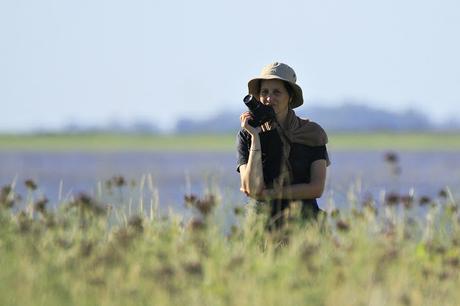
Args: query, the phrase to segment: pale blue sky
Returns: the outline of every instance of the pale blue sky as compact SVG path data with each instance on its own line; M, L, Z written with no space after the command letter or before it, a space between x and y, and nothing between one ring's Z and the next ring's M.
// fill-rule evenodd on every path
M214 0L192 1L40 0L0 0L0 98L1 110L0 131L22 131L36 127L59 127L72 121L91 124L105 123L112 119L128 122L138 119L147 120L163 127L170 127L179 116L203 118L227 108L244 110L242 102L248 79L258 74L262 66L273 61L284 61L295 69L304 92L305 105L336 105L346 99L372 101L372 106L392 110L417 109L437 120L459 116L460 106L460 2L455 0L397 0L374 1L366 0L280 1Z

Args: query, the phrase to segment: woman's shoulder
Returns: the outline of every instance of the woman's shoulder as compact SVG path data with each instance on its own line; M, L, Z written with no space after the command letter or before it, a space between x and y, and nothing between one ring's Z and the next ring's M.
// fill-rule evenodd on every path
M309 127L318 131L319 132L321 132L326 133L322 126L318 123L314 121L312 121L308 119L298 117L299 121L301 126L304 127L304 126Z
M301 139L306 138L308 143L311 145L316 146L326 145L328 142L328 138L327 134L325 130L319 123L306 119L298 117L299 123L299 127L296 134L301 134L296 136Z

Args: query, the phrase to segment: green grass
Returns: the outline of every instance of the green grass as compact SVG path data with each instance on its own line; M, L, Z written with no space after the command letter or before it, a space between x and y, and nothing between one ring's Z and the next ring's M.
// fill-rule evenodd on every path
M105 151L191 151L215 151L230 152L235 150L236 135L133 135L99 134L64 135L0 135L0 151ZM383 133L360 133L348 134L329 134L329 149L334 150L411 150L415 151L426 150L460 150L460 133L403 133L399 134Z
M458 205L451 197L436 199L425 217L413 213L413 208L407 208L398 214L399 205L386 206L382 203L374 202L358 209L327 215L323 222L304 224L291 220L282 231L270 233L264 230L265 218L250 209L245 217L239 215L239 224L228 234L222 233L217 213L195 213L195 222L185 222L180 216L171 215L163 219L154 214L132 217L113 210L100 210L101 205L93 198L80 197L61 205L58 211L50 210L32 211L34 192L29 192L28 202L12 203L14 192L2 190L0 199L0 305L42 305L46 306L77 305L117 306L122 305L185 305L191 306L248 305L256 306L289 305L333 306L384 305L456 306L460 304L460 230ZM7 207L12 204L21 206L14 213ZM226 206L217 197L214 205ZM380 214L375 215L375 208L379 208Z

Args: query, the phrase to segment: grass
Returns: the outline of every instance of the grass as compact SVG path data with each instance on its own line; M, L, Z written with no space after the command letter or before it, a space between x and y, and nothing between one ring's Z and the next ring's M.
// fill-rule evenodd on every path
M460 223L457 203L448 190L437 198L420 200L414 197L390 195L383 201L368 199L362 203L349 203L354 208L347 211L331 210L321 222L299 223L294 210L284 229L268 233L264 228L265 216L254 212L249 205L244 216L239 208L234 210L236 222L229 232L223 231L217 214L218 208L227 205L218 195L198 197L189 196L187 200L194 217L190 221L173 214L161 217L151 210L139 210L134 214L121 213L114 208L126 207L130 189L121 181L116 179L113 184L93 196L81 195L64 200L57 210L49 209L46 202L35 199L35 185L28 181L29 194L20 200L12 187L4 186L0 197L0 305L191 305L255 305L350 305L434 305L455 306L460 304ZM419 203L427 209L424 215L417 213Z
M93 134L67 135L57 134L55 135L0 135L0 151L87 151L91 152L124 151L175 151L194 152L205 151L228 152L235 151L236 135L216 135L212 134L192 135L131 135L109 134ZM329 134L329 149L334 150L386 150L390 149L402 151L407 150L419 151L428 150L436 151L455 150L460 150L460 133L355 133L351 134L345 133Z

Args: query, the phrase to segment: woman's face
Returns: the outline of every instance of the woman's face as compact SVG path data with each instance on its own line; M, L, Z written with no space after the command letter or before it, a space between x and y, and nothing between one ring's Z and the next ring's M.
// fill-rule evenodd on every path
M264 104L272 106L276 114L281 114L287 111L289 107L289 103L290 97L286 88L283 81L275 79L273 80L262 80L260 89L259 100Z

